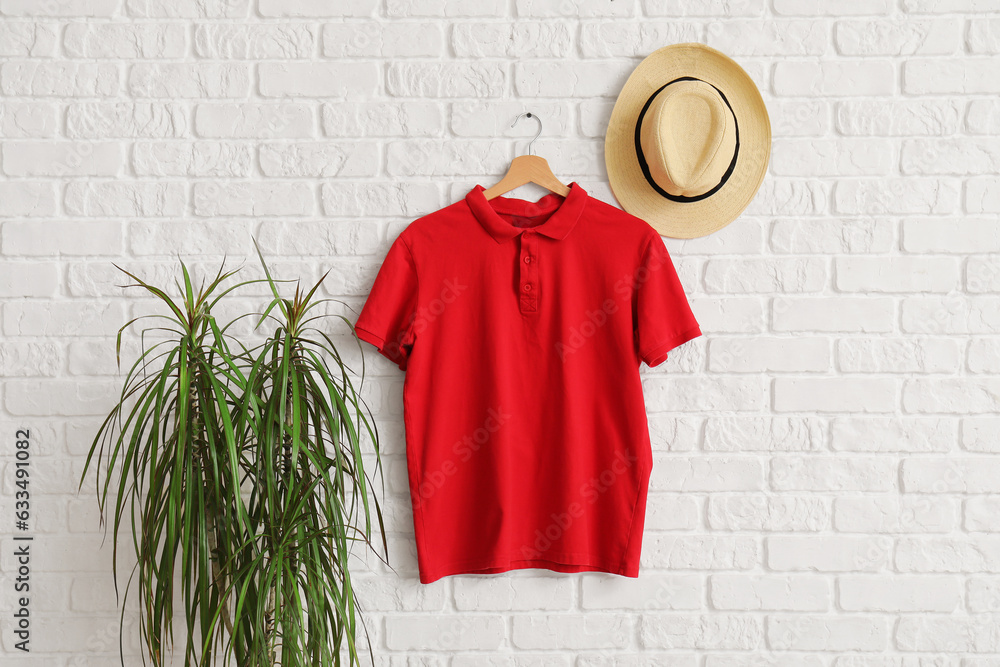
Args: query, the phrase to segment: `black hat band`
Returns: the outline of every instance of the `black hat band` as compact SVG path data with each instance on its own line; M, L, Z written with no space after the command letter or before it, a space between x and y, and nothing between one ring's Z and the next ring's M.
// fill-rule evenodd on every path
M715 86L698 78L686 76L675 79L665 84L652 93L645 103L637 118L634 134L634 139L636 154L642 172L649 185L660 195L672 201L684 203L695 202L709 197L719 191L732 175L736 165L740 146L738 121L728 100L722 91ZM734 121L736 137L735 147L731 162L719 183L708 191L700 195L692 196L672 195L661 188L653 179L647 162L641 149L640 132L643 118L655 97L668 86L677 82L691 80L706 83L716 90L732 114Z

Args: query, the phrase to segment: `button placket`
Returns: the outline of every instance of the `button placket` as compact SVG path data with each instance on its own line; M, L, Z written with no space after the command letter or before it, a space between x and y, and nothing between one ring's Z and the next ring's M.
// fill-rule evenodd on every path
M537 302L539 291L537 268L537 235L529 229L522 233L521 238L519 263L519 301L521 313L532 313L537 312Z

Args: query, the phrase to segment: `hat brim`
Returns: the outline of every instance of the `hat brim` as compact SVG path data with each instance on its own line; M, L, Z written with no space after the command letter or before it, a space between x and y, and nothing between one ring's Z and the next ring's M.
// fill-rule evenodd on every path
M629 76L612 110L605 141L605 161L611 188L617 200L626 211L645 220L662 235L677 238L693 238L707 235L729 224L744 211L759 189L767 170L771 146L771 127L766 107L758 89L747 73L734 60L716 50L698 42L665 46L646 57ZM707 198L694 202L675 202L656 192L645 178L635 152L635 130L640 111L651 95L665 83L682 76L695 77L715 86L723 92L730 103L739 128L739 153L733 173L719 190Z

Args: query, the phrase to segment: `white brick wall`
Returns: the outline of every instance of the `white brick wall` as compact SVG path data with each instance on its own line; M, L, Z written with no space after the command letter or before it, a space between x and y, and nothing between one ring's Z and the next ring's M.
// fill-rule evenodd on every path
M638 60L662 44L700 40L735 56L757 81L770 110L774 136L771 172L743 218L706 239L666 240L705 334L644 378L655 456L640 580L531 571L417 584L402 435L401 374L367 348L374 375L366 390L385 439L392 571L360 557L355 572L379 666L478 667L995 667L1000 664L1000 359L1000 63L1000 5L994 0L58 0L0 0L0 375L0 494L0 663L52 667L117 665L118 611L110 581L111 551L101 540L92 483L74 492L89 441L120 387L113 355L116 328L151 304L123 290L112 260L166 284L180 252L199 271L215 270L224 253L255 268L251 234L258 238L278 273L313 280L329 269L324 293L360 307L387 247L409 220L453 201L476 183L493 184L534 128L509 122L527 108L546 123L537 147L564 181L579 180L593 195L612 202L603 165L603 136L615 95ZM13 431L28 425L35 436L34 653L14 652L10 632ZM135 613L125 629L126 665L139 664Z

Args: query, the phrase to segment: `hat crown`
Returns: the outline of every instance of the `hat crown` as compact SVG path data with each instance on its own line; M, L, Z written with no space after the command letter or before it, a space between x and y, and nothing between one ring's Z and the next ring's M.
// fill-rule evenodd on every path
M697 196L709 191L718 184L731 164L736 147L736 130L734 117L718 91L712 85L696 80L681 80L666 86L655 95L643 119L640 131L640 142L653 180L666 191L675 196Z

